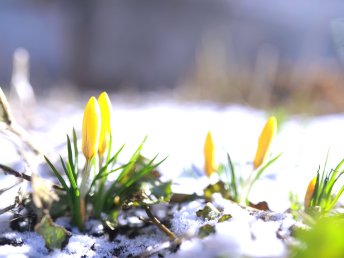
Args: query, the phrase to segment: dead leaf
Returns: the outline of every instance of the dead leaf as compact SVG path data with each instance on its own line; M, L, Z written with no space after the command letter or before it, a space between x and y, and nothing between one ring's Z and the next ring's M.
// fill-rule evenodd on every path
M64 228L54 223L51 218L50 215L46 214L42 219L40 223L39 223L35 226L35 230L38 234L42 236L45 242L46 247L51 250L54 249L60 249L64 247L68 242L68 241L72 234Z
M261 201L263 202L260 202L256 204L254 204L250 202L249 205L250 207L260 210L267 211L271 211L266 201Z

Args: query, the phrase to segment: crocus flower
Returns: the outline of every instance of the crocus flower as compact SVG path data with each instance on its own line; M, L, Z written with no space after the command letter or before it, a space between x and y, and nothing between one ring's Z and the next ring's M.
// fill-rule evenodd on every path
M106 92L102 92L99 96L98 98L98 102L100 107L101 115L101 126L99 142L98 151L99 155L102 156L109 146L110 141L111 129L111 103L107 93Z
M205 163L204 168L206 173L208 177L210 177L216 169L215 159L214 154L214 144L212 136L210 131L208 131L205 142L204 147L204 157Z
M306 209L310 207L310 204L314 193L317 177L314 177L309 183L307 189L304 200L304 204Z
M277 122L275 117L271 116L266 123L261 133L258 141L258 145L256 153L253 164L255 169L262 165L265 161L269 153L269 149L273 139L275 137L277 130Z
M99 105L95 97L91 97L88 102L85 108L84 112L82 130L82 150L86 160L90 160L97 154L99 141L100 132L101 114Z

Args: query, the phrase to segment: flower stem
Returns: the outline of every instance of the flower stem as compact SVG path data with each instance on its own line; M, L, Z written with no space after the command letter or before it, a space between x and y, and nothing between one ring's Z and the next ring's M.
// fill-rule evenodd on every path
M75 215L80 217L76 217L74 222L78 225L79 229L82 229L84 224L86 220L86 196L89 190L89 184L90 174L92 166L92 159L90 160L86 160L86 162L84 168L82 172L82 176L80 186L79 188L80 192L80 196L77 196L75 202L75 209L78 210L78 214Z
M250 191L252 187L253 182L252 181L252 177L255 170L252 170L249 176L245 182L242 193L240 197L239 205L247 206L249 203L248 198Z

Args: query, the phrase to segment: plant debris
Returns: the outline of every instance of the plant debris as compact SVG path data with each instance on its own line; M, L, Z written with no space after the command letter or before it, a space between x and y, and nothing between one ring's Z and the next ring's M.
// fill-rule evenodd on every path
M51 250L54 249L60 249L64 247L68 242L68 240L71 236L72 234L63 227L59 226L53 222L50 216L49 215L45 215L40 222L35 226L35 230L38 234L42 236L45 241L46 247Z

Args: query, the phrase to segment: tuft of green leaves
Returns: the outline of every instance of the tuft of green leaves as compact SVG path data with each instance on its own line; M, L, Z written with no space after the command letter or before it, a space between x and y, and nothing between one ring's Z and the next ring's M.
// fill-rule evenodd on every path
M135 151L130 160L124 167L114 182L109 182L107 190L105 189L102 202L103 206L101 210L106 215L104 219L107 225L116 225L116 221L119 210L123 207L127 208L132 207L141 207L149 205L152 205L163 202L169 202L172 195L171 181L164 182L160 181L160 174L155 170L165 159L155 163L157 156L150 160L147 159L141 156L140 152L142 145Z
M320 173L320 166L316 175L316 181L314 191L310 203L308 211L319 211L322 213L327 213L332 210L338 201L338 200L344 191L344 185L340 188L338 192L334 192L334 187L338 181L339 178L343 175L344 171L343 167L344 163L344 159L341 160L334 169L332 169L328 172L326 172L326 168L328 159L328 153L327 155L323 169Z
M208 186L204 191L204 196L208 201L214 192L219 192L223 197L246 206L250 204L248 197L251 190L254 185L260 178L265 171L274 163L278 160L282 153L279 154L271 159L256 170L253 170L245 182L242 177L237 174L234 164L229 154L227 152L227 165L224 169L226 177L225 181L225 185L221 179L215 184ZM221 176L220 172L219 174L220 178Z
M160 175L155 177L153 171L166 159L156 162L157 156L150 160L146 159L141 155L141 151L146 138L145 138L133 154L130 159L126 164L115 169L108 171L109 166L113 166L117 159L117 157L123 148L123 147L107 162L105 166L100 169L100 176L95 178L93 184L96 185L98 180L99 182L103 176L118 171L118 175L113 182L108 182L108 186L101 184L102 188L94 188L94 205L96 209L94 213L95 217L100 217L100 212L110 212L114 207L124 203L133 203L133 206L138 206L157 203L163 201L169 201L169 198L164 198L171 195L171 183L162 183L158 180ZM143 198L143 193L139 203L138 192L146 193L150 193L152 199L148 202L148 198Z
M141 151L146 140L146 136L126 164L118 165L118 158L124 148L124 145L120 147L114 155L110 156L111 146L105 161L100 161L98 169L95 163L96 159L91 160L96 172L90 183L86 192L86 201L91 203L91 213L93 217L100 219L106 218L104 222L112 227L116 226L117 222L117 216L122 206L137 206L150 205L162 202L168 202L172 196L171 182L161 182L159 179L160 175L155 169L166 159L156 162L157 156L150 160L145 158L141 155ZM90 207L85 203L81 203L80 188L80 174L78 168L78 150L76 133L73 128L73 134L72 141L67 134L67 159L65 162L60 155L60 161L66 180L47 157L44 158L54 174L64 189L61 200L67 200L68 207L72 217L72 223L82 230L85 217L81 216L88 213L85 207ZM108 180L111 173L116 175L114 180ZM112 141L112 137L110 137L110 147Z
M77 184L78 174L77 170L78 166L78 151L76 133L73 127L73 149L72 144L68 135L67 136L67 152L68 160L65 162L60 155L60 160L64 173L68 180L68 185L65 180L57 169L45 155L44 157L47 163L58 180L61 184L64 190L67 197L68 204L72 217L72 223L75 224L81 231L83 228L83 224L81 215L80 210L80 193L79 188Z

